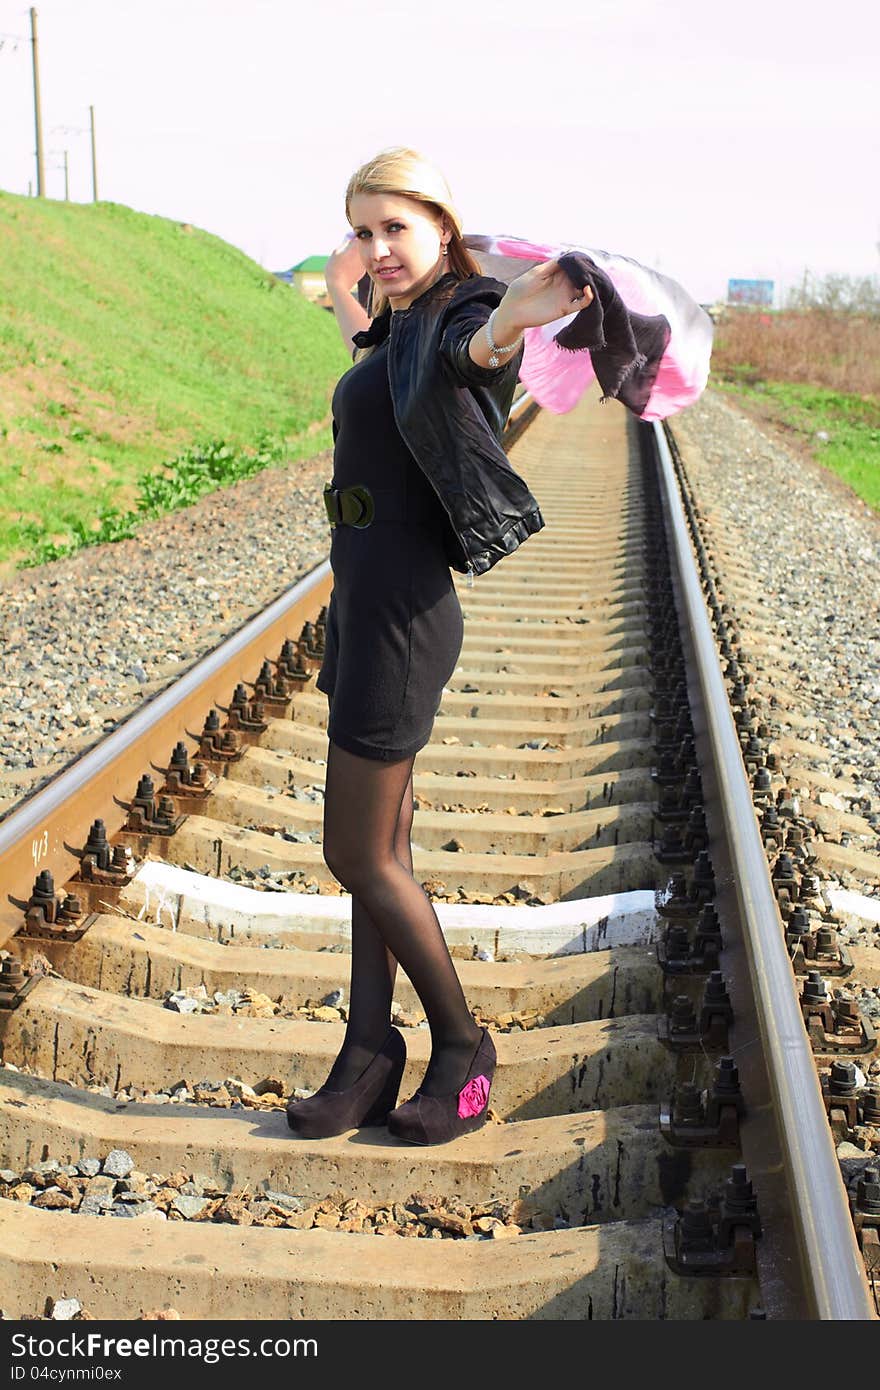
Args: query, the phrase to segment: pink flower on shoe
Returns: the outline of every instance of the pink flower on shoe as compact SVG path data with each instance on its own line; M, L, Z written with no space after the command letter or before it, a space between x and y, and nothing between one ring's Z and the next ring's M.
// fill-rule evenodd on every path
M459 1093L458 1104L458 1114L462 1119L479 1114L487 1104L490 1086L490 1081L485 1075L481 1074L468 1081Z

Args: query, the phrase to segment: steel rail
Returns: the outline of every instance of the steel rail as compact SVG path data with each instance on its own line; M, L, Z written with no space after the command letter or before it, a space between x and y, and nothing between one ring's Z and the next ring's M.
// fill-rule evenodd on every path
M200 728L210 709L229 699L236 681L250 681L265 659L275 654L292 626L302 626L326 599L332 579L329 557L275 598L272 602L200 659L169 686L157 694L98 743L60 771L44 788L28 797L0 823L0 945L5 945L24 922L12 899L28 900L35 873L48 868L57 882L63 882L77 871L78 859L66 846L82 840L92 819L102 818L109 838L121 827L127 814L118 803L133 797L137 776L154 764L165 764L170 747L184 735L184 729Z
M190 694L203 685L289 612L325 575L330 561L325 561L277 597L271 604L206 655L167 688L151 699L96 746L59 773L46 788L27 801L0 824L0 857L18 839L38 828L49 805L76 795L91 779L100 767L117 757L139 739L147 729L183 704Z
M800 1251L805 1289L815 1317L824 1320L876 1320L810 1044L803 1021L749 785L700 580L669 445L661 423L653 423L655 449L671 527L670 552L676 562L685 612L681 616L690 629L710 747L728 841L759 1030L764 1050L784 1158L790 1207Z
M510 421L517 421L520 415L526 408L534 403L533 397L529 391L524 388L521 392L514 400L511 405L508 417Z

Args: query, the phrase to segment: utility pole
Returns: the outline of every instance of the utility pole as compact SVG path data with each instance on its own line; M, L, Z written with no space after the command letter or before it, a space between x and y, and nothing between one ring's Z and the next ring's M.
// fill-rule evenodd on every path
M98 196L97 172L96 157L96 146L94 108L91 104L89 108L90 116L91 144L92 166L93 198L93 202L98 202Z
M64 164L64 173L65 201L69 201L69 179L68 156L68 152L66 148L63 152Z
M30 12L32 51L36 141L37 179L37 196L45 196L45 178L40 97L38 54L37 21L37 14L35 9L31 7Z

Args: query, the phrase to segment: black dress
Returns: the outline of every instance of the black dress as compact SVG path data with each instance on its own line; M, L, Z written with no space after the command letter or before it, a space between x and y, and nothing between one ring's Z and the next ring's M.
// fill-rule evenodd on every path
M463 640L463 616L444 547L444 530L448 523L443 505L400 435L394 417L387 371L388 337L368 357L353 365L338 381L332 399L334 449L333 486L341 488L360 483L372 488L396 490L406 507L407 522L375 521L363 529L343 524L331 529L330 562L334 580L326 620L326 647L316 686L330 697L327 737L345 750L371 759L394 760L412 756L430 740L434 719L440 707L443 688L456 668Z

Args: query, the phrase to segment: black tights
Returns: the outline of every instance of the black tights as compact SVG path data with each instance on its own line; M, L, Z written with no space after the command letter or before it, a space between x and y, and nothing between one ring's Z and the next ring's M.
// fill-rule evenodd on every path
M423 888L414 880L410 837L413 815L412 757L394 763L357 756L328 741L322 852L327 866L352 897L352 947L349 1014L343 1046L325 1083L333 1091L350 1086L377 1051L387 1033L398 960L421 1000L430 1027L433 1050L420 1089L427 1094L448 1094L462 1086L482 1032L469 1009L432 904Z

